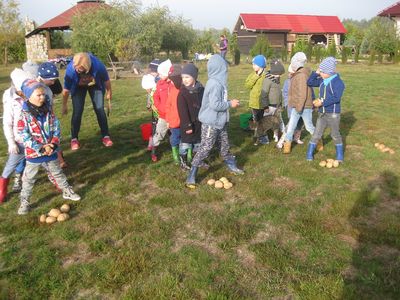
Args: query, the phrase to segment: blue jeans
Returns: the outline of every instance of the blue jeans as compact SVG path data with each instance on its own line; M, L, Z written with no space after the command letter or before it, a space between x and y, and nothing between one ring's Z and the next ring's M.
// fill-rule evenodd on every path
M312 109L304 109L301 113L297 112L295 109L291 109L291 114L287 128L286 136L285 137L285 141L287 141L291 142L293 139L293 135L297 125L300 118L302 118L304 122L306 130L312 135L314 134L315 128L312 122Z
M5 178L9 178L11 174L15 171L18 173L22 173L25 167L25 165L26 159L25 161L24 146L21 144L17 144L19 149L19 153L17 154L10 154L3 170L2 177Z
M98 123L100 127L102 136L104 137L109 135L107 119L106 114L104 110L104 95L102 91L97 89L84 87L78 87L74 95L71 96L72 100L73 110L71 121L71 139L77 138L80 130L81 123L83 111L84 110L86 93L89 92L92 102L94 110L96 114Z
M180 129L181 128L170 128L171 135L170 136L170 141L171 147L179 146L181 138Z

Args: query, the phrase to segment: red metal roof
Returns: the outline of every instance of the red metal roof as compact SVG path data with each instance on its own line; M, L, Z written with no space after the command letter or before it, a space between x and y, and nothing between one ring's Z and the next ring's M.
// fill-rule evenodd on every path
M400 2L398 2L385 9L380 12L379 12L378 16L387 17L389 17L400 16Z
M250 14L244 13L239 15L246 29L276 31L289 31L293 33L340 33L338 34L346 33L346 30L337 16L324 16L302 15L267 14Z
M50 29L67 29L71 26L72 17L80 13L85 13L91 10L100 8L101 7L109 7L109 5L105 4L104 1L95 1L88 0L84 1L79 1L76 5L53 18L38 27L30 33L25 36L28 37L39 32L43 30Z

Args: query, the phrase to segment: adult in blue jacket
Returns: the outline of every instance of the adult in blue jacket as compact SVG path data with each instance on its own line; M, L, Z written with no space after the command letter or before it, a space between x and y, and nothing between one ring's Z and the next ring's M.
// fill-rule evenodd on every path
M77 150L81 147L78 139L85 102L86 93L89 93L97 118L101 131L103 145L110 148L113 144L110 138L106 114L104 108L104 94L110 102L112 97L111 83L105 66L97 57L90 53L77 53L68 65L66 71L64 79L63 102L62 114L67 114L68 110L67 103L69 95L71 94L73 110L71 121L71 150Z

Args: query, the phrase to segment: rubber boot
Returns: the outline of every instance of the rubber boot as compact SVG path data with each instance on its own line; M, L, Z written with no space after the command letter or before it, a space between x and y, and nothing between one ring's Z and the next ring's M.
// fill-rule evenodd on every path
M344 151L343 144L337 144L335 145L336 151L336 160L340 162L343 162L344 158Z
M189 148L187 152L187 163L190 164L193 158L193 149L191 148Z
M0 177L0 203L6 202L5 201L5 199L7 195L7 189L9 181L9 178L6 178Z
M187 162L187 155L180 155L180 166L183 171L191 170L190 169L190 168Z
M324 147L322 138L321 140L319 140L317 144L316 149L318 152L323 151Z
M198 170L198 167L196 167L192 166L189 172L188 176L186 180L186 186L193 189L196 187L196 178Z
M240 175L244 174L244 171L238 168L236 162L235 158L232 158L225 160L225 163L230 171L232 173L236 175Z
M59 151L57 151L57 157L61 168L67 168L68 166L65 160L63 155L63 151L61 150Z
M158 158L156 152L157 147L153 146L151 150L151 159L153 162L157 162L158 160Z
M172 149L172 154L174 163L178 165L180 164L179 152L179 148L178 146L174 146L170 149Z
M13 192L17 192L21 191L22 187L22 174L20 173L15 173L14 178L14 183L12 189Z
M308 148L306 156L307 161L313 161L314 157L313 158L314 152L315 150L317 145L315 143L311 143L311 141L308 146Z
M283 154L290 154L291 152L291 141L285 141L283 145Z

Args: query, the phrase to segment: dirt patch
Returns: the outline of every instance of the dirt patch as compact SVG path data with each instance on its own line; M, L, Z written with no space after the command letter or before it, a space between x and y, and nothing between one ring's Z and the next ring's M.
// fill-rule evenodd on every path
M90 263L96 260L96 258L91 254L87 244L83 243L79 243L76 248L76 249L72 254L72 255L63 259L62 265L65 269L75 264Z
M295 189L295 188L299 187L299 183L293 179L283 176L279 177L276 177L272 182L272 186L276 186L277 187L286 189L291 190Z
M247 267L252 267L256 265L256 259L254 253L251 252L246 245L239 246L236 250L237 255L243 265Z
M357 249L359 246L359 241L355 238L351 236L343 234L340 234L337 236L339 240L343 241L349 245L352 249Z

